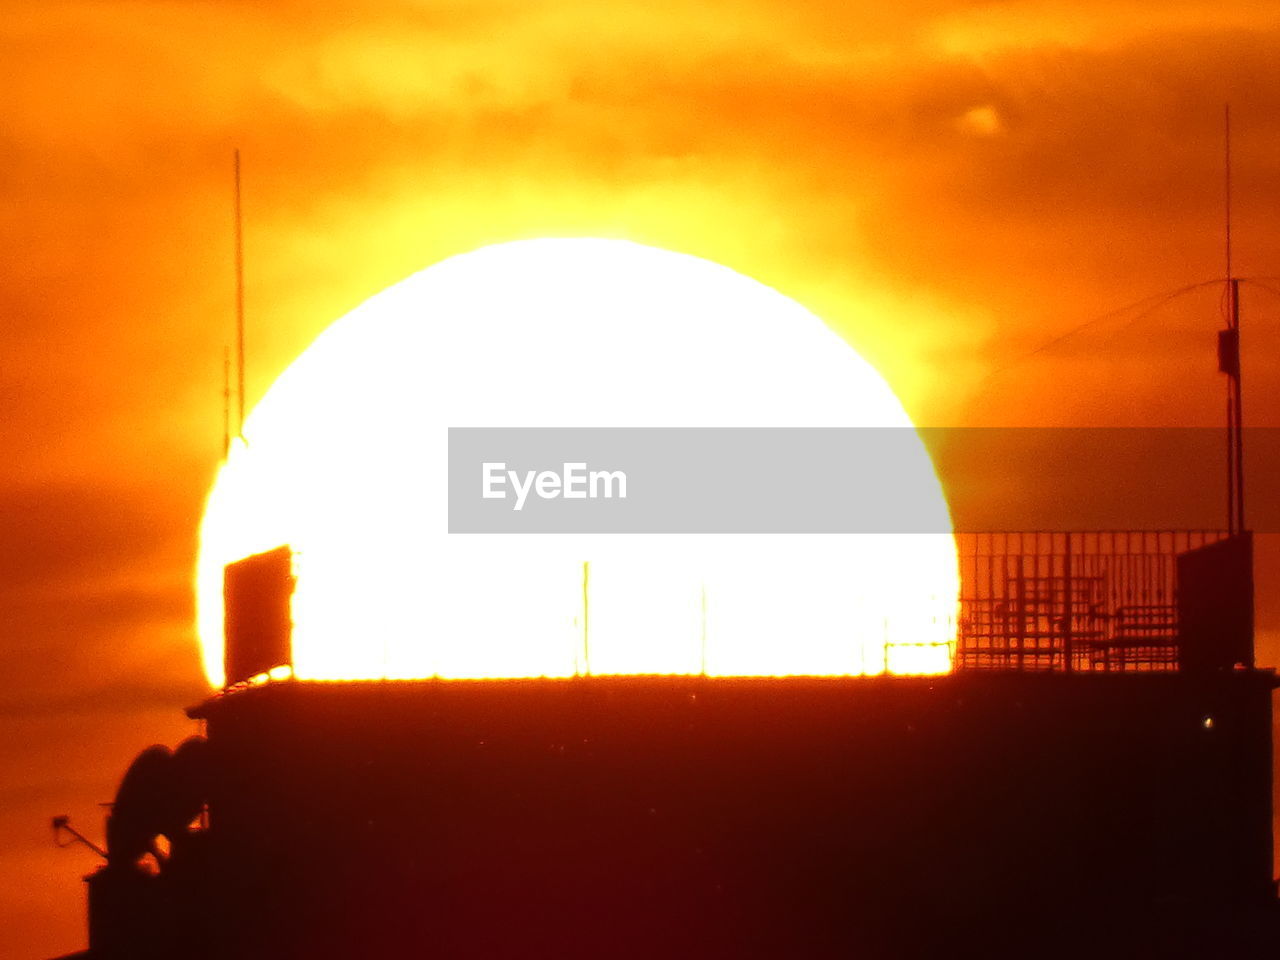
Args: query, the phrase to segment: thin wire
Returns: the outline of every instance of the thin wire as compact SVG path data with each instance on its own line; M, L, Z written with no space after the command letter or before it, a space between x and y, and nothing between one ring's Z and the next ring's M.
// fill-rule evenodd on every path
M1176 298L1198 289L1221 283L1219 278L1194 283L1172 291L1154 294L1086 321L1000 367L984 378L984 382L991 380L1089 329L1107 321L1115 319L1135 309L1144 308L1116 331L1126 329Z
M1199 287L1210 286L1222 281L1213 280L1197 284L1179 291L1172 292L1162 300L1154 304L1128 320L1115 329L1116 334L1128 329L1157 310L1183 295Z
M1259 288L1277 297L1280 297L1280 290L1255 278L1241 278L1240 282L1249 284L1251 288L1254 287ZM1279 280L1280 278L1266 278Z

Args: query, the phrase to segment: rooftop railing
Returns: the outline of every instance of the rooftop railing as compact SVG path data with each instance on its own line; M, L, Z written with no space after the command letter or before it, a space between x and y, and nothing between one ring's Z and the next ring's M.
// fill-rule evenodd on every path
M1248 545L1234 549L1225 531L1181 531L997 532L957 534L962 588L954 661L955 670L1064 671L1171 671L1187 668L1186 645L1205 646L1203 623L1188 626L1188 599L1203 621L1205 608L1220 602L1239 609L1243 592L1220 588L1206 580L1250 578ZM1225 652L1216 659L1230 661L1241 650L1239 634L1243 610L1222 617ZM1202 549L1217 544L1220 555L1205 555ZM1195 583L1179 584L1179 569ZM1252 632L1250 585L1248 627Z

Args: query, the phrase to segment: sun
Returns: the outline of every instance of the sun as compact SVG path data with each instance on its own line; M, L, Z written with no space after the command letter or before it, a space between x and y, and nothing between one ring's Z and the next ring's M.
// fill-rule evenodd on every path
M816 675L944 672L950 668L958 588L956 552L944 495L920 440L915 508L937 534L450 534L447 523L447 433L450 427L912 427L908 416L883 378L813 314L769 287L703 259L621 240L541 239L495 245L445 260L382 292L330 326L278 379L252 412L209 494L201 529L197 576L198 626L209 683L223 685L223 568L236 560L286 544L294 550L293 674L300 679L469 678L621 674Z

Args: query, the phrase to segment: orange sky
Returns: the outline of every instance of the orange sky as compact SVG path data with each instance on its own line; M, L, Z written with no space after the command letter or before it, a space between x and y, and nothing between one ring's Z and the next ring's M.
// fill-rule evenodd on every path
M822 315L883 371L919 424L1218 424L1224 391L1211 356L1219 292L1204 288L1126 329L1115 319L1031 359L1026 354L1081 322L1139 298L1222 275L1221 106L1230 100L1235 120L1237 273L1280 275L1280 4L1235 2L1007 2L854 4L761 0L645 4L465 2L301 3L57 2L0 4L0 441L0 630L0 955L38 958L84 943L81 874L94 866L91 854L51 849L47 817L64 812L93 834L125 764L149 741L175 742L192 728L179 709L202 695L190 589L198 514L220 452L222 353L232 323L230 151L244 150L250 402L332 320L379 289L442 257L502 239L566 233L621 236L715 259L776 287ZM1246 291L1246 411L1251 424L1279 425L1280 293Z

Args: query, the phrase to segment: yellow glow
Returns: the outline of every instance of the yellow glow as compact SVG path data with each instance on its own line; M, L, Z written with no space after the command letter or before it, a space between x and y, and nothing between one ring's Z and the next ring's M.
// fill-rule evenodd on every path
M853 535L448 535L446 517L447 429L452 426L910 426L910 420L883 379L817 318L779 293L726 268L697 258L617 240L563 239L505 243L446 260L377 295L329 328L283 373L253 412L208 498L197 574L199 629L209 682L222 685L222 566L287 542L297 551L293 675L301 679L516 677L599 674L815 675L944 672L950 668L958 583L955 543L951 534ZM922 444L918 456L919 513L950 531L946 501ZM589 562L589 640L583 644L583 562Z

